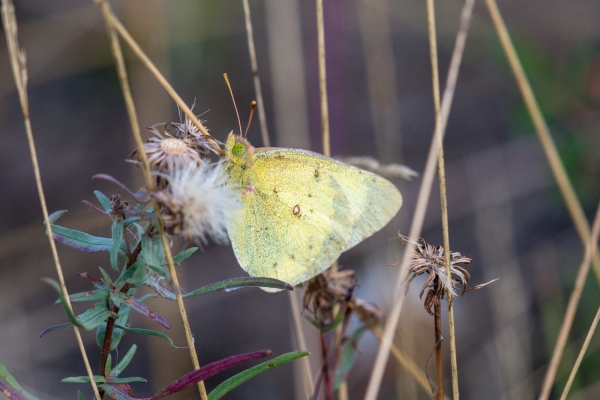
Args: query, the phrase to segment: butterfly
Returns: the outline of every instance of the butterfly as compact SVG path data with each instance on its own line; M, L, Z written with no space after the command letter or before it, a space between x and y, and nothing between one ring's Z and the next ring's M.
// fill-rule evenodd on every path
M234 185L235 191L242 208L228 220L227 230L236 257L242 268L252 276L276 278L295 286L326 270L341 254L382 228L396 215L402 205L402 195L392 183L378 175L311 151L285 148L253 148L246 139L231 132L225 146L226 172L228 176L228 185Z

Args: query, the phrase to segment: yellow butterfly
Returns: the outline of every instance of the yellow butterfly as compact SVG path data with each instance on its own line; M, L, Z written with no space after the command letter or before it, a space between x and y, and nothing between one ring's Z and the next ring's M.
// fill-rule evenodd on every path
M385 226L398 211L402 203L401 194L393 184L378 175L343 163L320 154L305 150L281 148L254 148L244 139L231 132L225 145L226 170L229 178L228 184L235 185L237 194L243 207L228 223L228 232L236 258L244 270L252 276L271 277L295 285L305 281L327 269L340 255Z

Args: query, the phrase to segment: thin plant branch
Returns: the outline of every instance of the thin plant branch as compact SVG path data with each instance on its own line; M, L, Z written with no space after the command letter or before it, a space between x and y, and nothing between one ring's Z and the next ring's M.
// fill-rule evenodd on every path
M245 23L248 41L248 45L252 72L257 104L263 146L270 147L270 143L266 119L264 103L258 69L257 60L254 42L253 31L249 2L249 0L243 0L243 4L245 17ZM304 356L303 360L307 358Z
M474 0L466 0L461 13L459 29L457 35L449 69L448 76L440 109L440 117L436 125L429 152L417 201L417 205L411 225L410 232L410 238L417 238L421 231L434 177L439 144L443 138L452 102L471 18ZM382 341L378 351L364 400L375 400L379 391L388 357L390 345L400 317L405 296L401 286L408 271L409 257L405 257L399 271L395 289L393 306L386 324ZM411 251L414 246L408 245L406 251Z
M551 136L532 89L517 54L495 0L486 0L486 4L498 35L520 90L536 131L570 215L582 242L586 245L590 239L590 228L580 203L575 193ZM538 399L543 400L549 397L559 363L573 320L571 317L570 321L564 320L549 368L544 378L540 395ZM600 257L595 246L592 256L592 261L597 279L600 282ZM580 299L580 294L576 294L575 289L570 298L566 316L569 316L569 308L575 310ZM577 277L583 276L584 281L588 273L580 270Z
M320 100L321 118L322 138L323 154L327 156L331 156L329 118L327 89L326 66L325 36L324 23L323 0L316 0L317 34L318 57L319 73L319 82ZM348 392L346 383L344 381L340 386L338 393L339 400L348 400ZM341 326L335 327L335 337L336 345L340 345L342 340L342 335ZM330 268L333 273L338 272L338 263L336 259ZM337 308L333 311L337 313Z
M586 272L581 282L579 282L579 275L573 294L577 289L580 297L586 278L589 271L592 255L597 245L600 233L600 203L599 203L593 225L591 237L586 246L584 258L580 267L580 271L585 270ZM591 341L592 337L596 330L600 317L600 308L599 308L591 325L583 345L571 372L561 397L561 400L564 400L568 394L579 367ZM575 313L573 310L573 314L572 319ZM566 316L564 320L568 320ZM570 301L569 306L572 305Z
M292 313L293 324L298 350L307 350L307 344L303 329L301 324L302 320L300 312L300 305L294 291L288 291L290 302L290 306ZM310 366L310 362L308 357L302 357L302 372L304 387L306 398L309 398L314 388L314 384Z
M43 214L49 242L60 285L67 306L72 312L72 307L55 243L46 202L32 129L30 118L27 90L27 82L28 78L25 53L19 48L18 39L18 27L12 0L2 0L2 19L4 27L11 66L16 85L24 120L25 129L38 193ZM97 400L102 399L93 377L94 375L88 359L79 328L73 325L75 335L94 394Z
M216 143L215 139L211 136L207 130L188 106L181 98L167 80L139 46L126 29L110 9L106 16L108 22L116 31L128 45L133 52L146 67L152 73L159 83L176 103L181 110L208 139ZM224 154L219 146L215 145L215 149L221 157ZM97 3L102 0L95 0Z
M411 359L399 350L393 342L390 347L390 351L391 353L398 363L401 366L412 376L421 387L424 391L429 393L431 389L426 375L418 365ZM377 337L381 341L383 337L383 332L379 328L375 327L370 329ZM449 400L449 398L445 395L443 400Z
M317 31L318 49L319 79L321 118L323 152L323 154L327 156L331 156L330 143L329 117L328 108L326 69L325 40L323 6L323 0L316 0Z
M432 80L435 114L437 123L439 119L440 107L439 81L439 75L437 53L437 43L434 0L427 0L427 10L430 44L430 55L432 67ZM438 155L438 172L440 188L441 210L443 236L444 248L446 249L445 258L446 272L447 276L451 276L451 272L450 259L451 255L449 237L449 228L446 189L445 168L443 142L440 141ZM453 303L453 294L448 290L448 314L449 330L450 350L453 397L455 400L459 400L458 379L458 372L456 353L456 344L455 325ZM441 344L437 346L441 349Z
M583 245L586 245L590 237L590 228L582 207L573 188L559 155L530 84L519 59L495 0L486 0L487 6L503 48L520 90L527 109L545 153L568 211L574 223ZM600 254L595 249L592 260L597 280L600 284ZM545 392L546 397L550 394Z
M112 50L116 61L118 74L133 133L142 163L142 168L145 180L149 190L154 190L154 184L151 175L147 157L143 143L140 131L132 95L128 80L124 59L118 38L114 29L114 25L110 23L110 18L112 14L108 1L104 0L95 0L103 12L111 42ZM162 242L171 278L175 287L176 298L183 324L187 343L194 370L201 369L195 348L194 341L181 293L179 283L163 221L160 212L160 208L153 198L153 209L155 213ZM199 381L198 387L202 400L208 399L205 387L203 381Z
M583 290L590 268L590 261L597 244L600 231L600 204L594 222L594 228L591 239L586 246L584 258L580 266L575 282L573 290L570 297L550 363L545 376L544 381L539 399L547 399L554 383L558 369L568 338L582 294Z

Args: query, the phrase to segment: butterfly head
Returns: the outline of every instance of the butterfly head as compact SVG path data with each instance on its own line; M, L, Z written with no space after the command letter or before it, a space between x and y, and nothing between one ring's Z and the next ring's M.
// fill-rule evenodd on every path
M244 138L238 135L235 135L232 130L228 137L225 148L226 155L225 156L231 164L238 165L245 165L248 167L252 166L254 159L254 147Z

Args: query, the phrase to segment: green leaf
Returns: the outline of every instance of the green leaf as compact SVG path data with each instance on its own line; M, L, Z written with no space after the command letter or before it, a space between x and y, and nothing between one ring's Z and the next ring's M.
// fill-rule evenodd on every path
M0 393L2 393L12 400L38 400L36 397L30 394L23 389L16 380L9 372L4 365L0 363Z
M106 395L112 400L150 400L150 398L144 397L138 397L134 395L130 387L126 384L103 384L98 386L101 390L105 391Z
M145 261L147 267L152 269L160 275L164 277L168 276L167 270L164 265L163 261L165 256L161 238L158 234L151 237L147 235L143 235L141 240L142 244L142 255Z
M235 388L261 373L262 373L275 367L308 355L311 354L305 351L303 352L292 352L284 354L268 361L255 366L244 371L226 380L219 385L209 394L208 399L211 400L217 400L222 398L226 394Z
M198 250L198 247L191 247L189 248L184 250L175 256L173 258L173 263L178 266L181 262L189 257L195 252Z
M84 400L84 397L82 393L80 392L82 391L78 391L78 400Z
M59 210L49 215L49 222L53 225L55 221L67 212L67 210ZM45 220L44 223L45 225Z
M106 271L101 267L99 267L99 269L103 278L105 282L108 286L112 286L113 285L112 280Z
M78 327L83 327L82 323L80 323L73 313L71 309L67 304L64 298L63 293L59 285L55 280L48 278L43 278L42 280L50 285L54 288L58 295L61 301L61 303L69 321L74 325Z
M128 307L124 307L119 310L119 314L115 322L115 326L113 330L112 338L111 342L110 351L115 350L118 346L122 338L124 331L117 326L121 325L125 325L129 315L130 310ZM96 342L98 347L102 348L106 331L106 322L102 322L96 330Z
M144 378L138 377L128 377L126 378L117 378L113 380L111 380L111 383L117 384L132 383L137 383L139 382L144 383L148 381Z
M110 374L112 370L112 357L110 353L109 353L107 357L106 363L105 364L105 368L106 374Z
M78 302L82 302L100 300L106 300L109 296L109 289L99 289L93 291L83 292L69 295L69 298L72 303ZM63 301L59 298L56 302L57 305Z
M58 242L80 250L86 253L91 254L103 251L107 252L111 250L113 243L113 239L93 236L83 232L66 228L58 225L52 225L53 238ZM119 252L123 254L125 253L124 242L121 242L118 248Z
M90 383L90 379L89 376L78 376L76 377L68 377L61 380L62 383ZM103 383L107 380L103 377L98 375L94 375L94 381L97 383Z
M117 378L121 373L128 365L131 361L137 349L137 347L134 343L131 347L120 362L112 369L112 373L110 373L111 378L110 378L112 382L115 382L113 378Z
M209 285L203 287L191 292L182 295L183 298L188 298L223 289L227 290L231 290L244 287L266 287L271 288L293 290L292 286L282 281L276 279L263 277L241 277L237 278L234 278L222 281Z
M114 312L110 312L104 303L99 302L94 304L94 306L78 316L78 322L82 325L83 329L88 330L96 329L99 326L110 316L116 316Z
M127 282L133 284L130 280L137 271L138 267L143 269L144 265L144 261L143 257L138 257L134 263L126 269L124 269L119 277L114 283L115 287L122 283ZM133 285L136 286L138 285Z
M101 204L104 208L107 213L111 213L112 212L110 199L104 195L104 194L97 190L94 193Z
M110 251L110 263L114 270L119 270L118 263L118 258L119 252L123 243L123 237L124 221L120 221L118 222L113 222L112 229L112 241Z
M165 340L172 346L173 346L173 341L166 335L160 332L148 329L127 327L124 325L119 325L121 324L115 326L128 332L147 335L156 336L161 338Z
M170 325L167 320L157 313L151 310L145 305L136 299L132 297L126 295L120 292L119 295L122 299L123 303L130 307L134 311L139 313L144 316L153 320L165 327L165 328L170 329Z
M338 368L335 372L335 379L334 384L335 390L338 390L342 384L347 378L347 376L353 365L357 351L355 347L363 333L367 331L367 326L360 326L352 335L352 340L346 340L343 346Z

